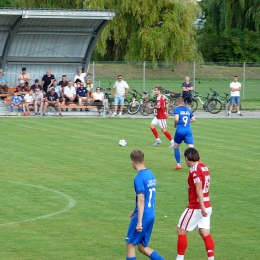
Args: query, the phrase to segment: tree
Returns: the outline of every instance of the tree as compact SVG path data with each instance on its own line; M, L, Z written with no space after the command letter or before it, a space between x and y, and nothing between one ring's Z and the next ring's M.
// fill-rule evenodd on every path
M249 61L256 62L260 62L260 45L259 47L260 37L259 33L260 25L260 0L241 0L237 1L233 0L203 0L201 4L206 10L207 15L206 17L207 21L204 29L199 32L197 38L198 47L201 52L205 61L245 62Z
M217 32L228 30L234 28L242 30L246 28L253 31L259 31L260 27L260 0L242 0L238 1L232 0L210 0L209 3L209 18Z
M117 14L113 21L105 28L95 50L97 55L98 54L109 60L131 60L138 61L142 60L153 61L188 61L201 60L201 56L198 52L195 40L195 31L192 24L195 21L199 11L198 5L192 0L182 0L178 1L170 0L160 0L155 3L153 0L139 1L141 0L123 0L113 1L101 0L94 1L86 0L84 7L88 9L96 8L117 9Z

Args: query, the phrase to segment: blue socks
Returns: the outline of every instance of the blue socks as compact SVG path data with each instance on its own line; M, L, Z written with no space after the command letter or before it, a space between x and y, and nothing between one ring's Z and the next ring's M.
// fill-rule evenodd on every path
M180 152L179 148L174 148L174 156L176 160L177 163L180 164Z
M155 260L164 260L164 258L155 251L154 250L150 256L150 259Z
M164 260L164 258L155 251L153 251L150 256L150 259L155 260ZM135 257L126 257L126 260L137 260L137 258Z

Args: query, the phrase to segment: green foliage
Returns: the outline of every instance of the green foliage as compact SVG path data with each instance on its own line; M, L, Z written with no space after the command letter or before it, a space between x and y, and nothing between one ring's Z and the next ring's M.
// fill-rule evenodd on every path
M202 34L198 38L199 49L204 55L204 61L223 62L260 62L260 36L258 32L252 31L245 29L242 31L238 29L230 29L228 32L224 31L218 35L214 32Z
M69 9L82 8L82 4L81 1L77 0L76 1L66 0L43 0L45 1L39 0L19 0L19 7L28 8L60 8Z
M219 62L223 61L228 62L242 62L246 61L255 62L260 62L259 42L260 16L260 0L247 0L249 1L241 0L237 1L229 0L205 0L201 5L208 15L206 18L207 20L206 27L198 33L197 41L199 50L203 55L204 61L214 61Z
M104 30L95 50L97 54L93 57L103 56L107 60L132 60L139 61L143 60L154 61L200 61L201 57L197 50L197 46L194 39L195 33L192 23L194 22L199 11L198 5L195 4L194 1L181 1L161 0L155 5L153 0L142 1L136 0L131 1L127 0L116 1L116 5L112 2L107 2L87 1L84 6L85 8L101 7L107 9L114 9L118 10L116 17ZM163 23L162 27L157 25Z
M18 7L19 1L20 0L0 0L0 7L14 7L12 8Z

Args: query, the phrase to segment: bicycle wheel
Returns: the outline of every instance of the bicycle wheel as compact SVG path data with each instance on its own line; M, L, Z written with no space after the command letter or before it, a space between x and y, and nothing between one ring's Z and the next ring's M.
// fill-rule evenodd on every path
M216 99L213 99L209 101L208 104L208 109L210 113L215 114L219 113L222 109L222 105L220 101Z
M153 113L153 110L148 108L149 106L153 106L153 102L151 101L145 101L147 102L143 102L143 104L141 106L140 110L142 115L144 116L148 116L148 115Z
M193 98L192 97L191 110L193 112L195 112L197 110L198 106L198 102Z
M141 106L139 101L137 100L133 100L135 101L130 101L129 106L128 113L132 115L136 114L140 109L140 105Z
M124 102L122 114L128 113L129 107L129 101L128 100L124 100ZM119 105L119 109L120 111L120 107Z
M174 116L174 109L176 106L176 102L178 101L174 100L170 100L170 102L168 104L168 111L171 116Z

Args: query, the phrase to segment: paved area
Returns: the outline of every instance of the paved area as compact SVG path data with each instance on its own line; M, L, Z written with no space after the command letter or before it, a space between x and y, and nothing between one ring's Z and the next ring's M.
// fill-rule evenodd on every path
M242 111L243 117L238 116L236 113L232 113L230 117L227 118L224 111L219 112L221 113L216 114L212 114L201 110L197 110L194 114L196 119L197 118L225 118L229 119L238 118L244 119L249 118L256 118L260 119L260 112L259 110L249 111ZM68 117L89 118L96 118L97 116L97 112L89 113L79 112L75 111L72 111L68 112L62 112L62 113L65 118ZM144 116L140 113L138 113L135 115L126 114L122 115L122 118L154 118L153 114L152 114L148 116ZM111 118L112 117L112 113L111 113L106 116L107 118ZM54 111L52 114L51 112L51 117L55 117ZM6 113L1 115L0 116L1 117L6 117ZM29 118L35 118L32 112L32 116ZM21 117L28 118L28 117L21 116ZM169 119L174 117L170 116ZM104 117L99 117L102 118Z
M259 110L249 111L241 111L241 112L243 115L243 117L238 116L237 113L232 113L230 117L226 118L226 113L223 111L217 114L211 114L211 113L200 110L195 112L194 114L195 118L225 118L229 119L236 118L258 118L260 119L260 112ZM139 113L135 115L131 115L127 114L122 115L122 118L134 118L132 117L139 118L152 118L154 117L152 114L148 116L144 116ZM107 116L111 118L111 114ZM168 118L173 118L173 116L171 116Z

